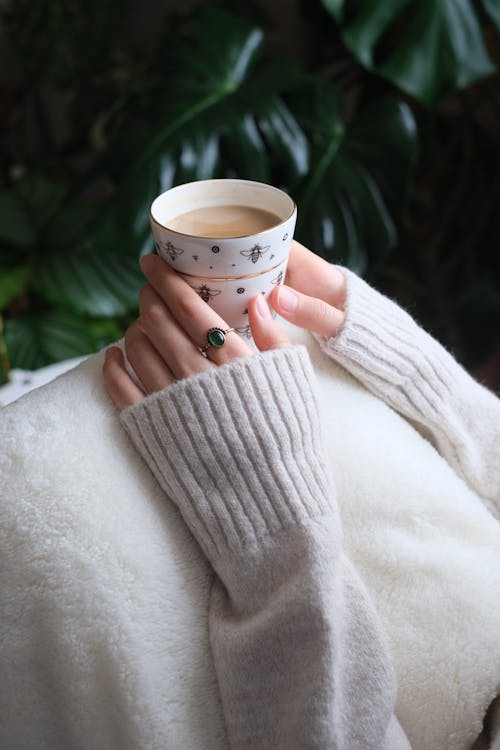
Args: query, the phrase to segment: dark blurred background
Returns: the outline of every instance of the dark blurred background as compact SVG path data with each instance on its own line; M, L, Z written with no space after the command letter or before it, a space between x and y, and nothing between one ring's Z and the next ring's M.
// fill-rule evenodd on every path
M329 260L348 265L397 300L484 382L500 390L500 25L499 0L379 0L288 0L203 2L138 0L0 0L0 383L12 367L32 368L92 351L119 337L134 315L141 281L137 258L152 249L148 223L148 208L155 195L172 185L194 179L233 176L270 182L292 193L300 209L296 237Z

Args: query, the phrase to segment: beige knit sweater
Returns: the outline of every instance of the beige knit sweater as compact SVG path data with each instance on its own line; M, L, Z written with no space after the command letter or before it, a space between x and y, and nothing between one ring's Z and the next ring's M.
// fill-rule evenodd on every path
M236 748L342 748L348 750L410 747L393 714L396 687L385 638L370 599L344 552L333 482L326 471L314 390L314 375L304 348L296 347L243 359L176 384L124 412L121 418L134 442L169 497L176 502L186 522L215 571L210 617L211 641L230 746ZM492 511L498 513L500 477L496 451L500 429L500 402L472 380L433 339L423 332L405 312L347 271L348 288L346 322L338 337L321 343L327 352L424 432L461 476L479 493Z

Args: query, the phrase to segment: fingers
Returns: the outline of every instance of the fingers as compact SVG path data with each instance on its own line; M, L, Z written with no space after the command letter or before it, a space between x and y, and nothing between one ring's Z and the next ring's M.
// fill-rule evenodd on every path
M147 372L153 382L157 380L160 388L152 388L149 392L161 389L162 374L161 369L162 361L166 372L173 374L175 379L180 379L209 369L214 365L200 354L199 349L187 334L179 325L155 290L148 284L140 291L140 319L136 329L132 325L131 337L133 342L137 344L138 351L135 357L135 363L131 361L133 367L141 381L146 384L137 367L144 371L151 367L154 372ZM150 353L153 348L158 354L156 358L152 356L146 360L141 368L141 361L144 357L145 352ZM145 348L140 337L140 331L149 343L149 347ZM127 357L129 357L129 350L127 344Z
M152 344L141 327L140 323L136 320L127 330L125 336L125 346L127 359L147 394L161 390L174 382L176 378L164 360Z
M257 348L261 351L277 348L283 348L289 346L290 342L288 338L279 325L273 318L268 303L262 295L258 295L250 301L248 308L248 314L253 338Z
M294 240L292 244L285 281L288 286L302 293L322 300L342 311L345 305L346 290L345 277L341 270L318 256L299 243Z
M103 369L104 381L106 390L118 409L122 409L139 402L144 398L144 394L139 387L135 384L126 370L123 353L119 347L113 346L106 349Z
M319 334L328 338L335 336L340 330L343 324L345 316L344 312L329 304L323 300L303 294L284 285L274 289L270 296L270 303L278 314L293 324Z
M206 343L206 334L210 328L217 327L225 330L229 327L223 319L172 269L161 259L153 255L146 255L141 260L141 267L149 283L163 303L168 309L171 316L176 322L180 329L184 331L195 347L203 347ZM229 362L238 357L253 355L252 349L242 338L234 333L227 335L225 344L221 348L210 347L207 351L207 357L216 364L223 364Z

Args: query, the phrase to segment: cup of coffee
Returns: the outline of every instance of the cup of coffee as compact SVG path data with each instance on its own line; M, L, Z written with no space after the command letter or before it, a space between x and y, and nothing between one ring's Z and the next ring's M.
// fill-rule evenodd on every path
M237 179L214 179L183 184L175 187L160 195L153 201L150 212L150 221L158 254L185 279L204 301L211 305L227 324L246 337L251 338L248 316L248 302L257 294L268 296L274 287L284 281L290 248L296 220L296 207L294 201L284 192L267 184Z

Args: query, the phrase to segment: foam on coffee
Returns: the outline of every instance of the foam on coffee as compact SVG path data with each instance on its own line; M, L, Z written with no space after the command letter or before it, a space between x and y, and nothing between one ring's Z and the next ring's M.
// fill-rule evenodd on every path
M281 218L277 215L257 207L241 205L218 205L220 206L201 207L181 214L168 221L168 227L173 230L186 235L201 237L226 238L253 235L271 228L281 223Z

